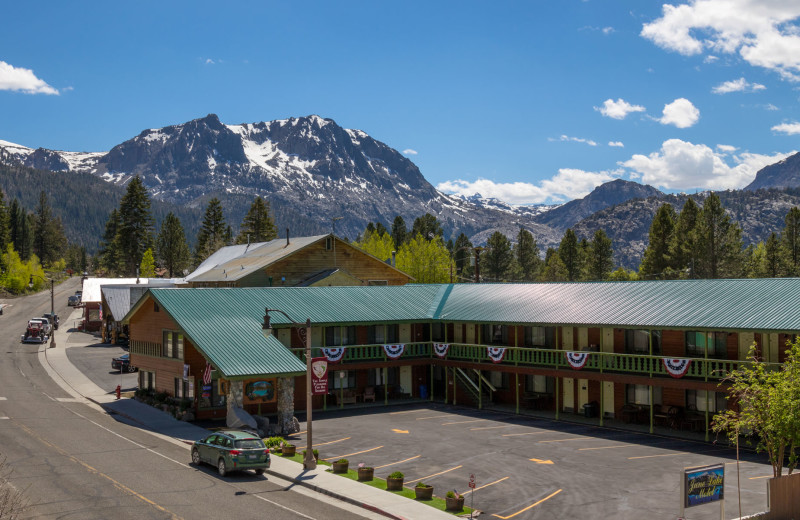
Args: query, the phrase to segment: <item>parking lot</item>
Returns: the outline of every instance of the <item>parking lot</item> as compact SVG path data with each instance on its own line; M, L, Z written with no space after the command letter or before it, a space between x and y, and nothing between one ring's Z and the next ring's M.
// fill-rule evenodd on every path
M674 519L678 516L681 470L686 467L725 463L726 518L738 518L738 502L735 449L703 443L604 428L441 405L425 405L324 412L316 412L312 441L321 458L331 461L347 457L352 468L361 462L374 467L376 477L384 478L395 470L405 474L404 486L413 487L419 480L434 486L436 495L443 496L450 489L466 494L466 503L488 515L502 519L564 518ZM740 461L742 515L766 510L766 478L771 476L771 468L762 456L744 450ZM720 519L718 503L690 508L685 515L693 519ZM471 473L475 475L476 490L471 494L468 485ZM300 449L305 446L305 435L293 436Z
M100 343L94 343L86 346L67 348L67 356L71 363L101 388L112 394L119 384L122 392L135 390L138 385L138 373L121 373L117 370L111 368L111 359L128 352L120 346ZM86 342L86 338L92 335L73 331L70 335L70 340Z

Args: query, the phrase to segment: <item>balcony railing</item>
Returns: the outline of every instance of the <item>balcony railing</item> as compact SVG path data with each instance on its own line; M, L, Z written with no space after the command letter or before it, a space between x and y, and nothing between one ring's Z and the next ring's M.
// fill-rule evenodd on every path
M451 361L457 361L494 366L509 366L535 368L570 369L564 350L521 347L499 347L506 348L505 356L501 362L495 363L487 356L487 345L451 343L446 358ZM621 353L589 352L585 365L579 370L574 371L576 375L583 371L590 372L629 374L642 376L671 377L662 361L671 357ZM692 361L683 377L715 381L723 379L732 371L742 366L753 365L751 361L704 358L693 358L683 356ZM338 365L343 366L356 363L394 361L386 355L382 345L345 345L345 353ZM431 342L405 343L405 351L396 361L400 362L411 359L429 358L434 362L440 359L434 354ZM781 363L767 363L768 369L775 370L781 368ZM321 349L315 346L313 356L323 356ZM302 358L302 349L294 349L297 355Z

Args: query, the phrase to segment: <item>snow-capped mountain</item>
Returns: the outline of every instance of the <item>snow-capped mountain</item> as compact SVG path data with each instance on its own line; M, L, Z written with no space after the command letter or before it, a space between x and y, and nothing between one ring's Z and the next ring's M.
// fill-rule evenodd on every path
M439 193L422 175L416 165L397 151L360 130L344 129L330 119L312 116L257 123L233 125L223 124L215 114L183 124L147 130L104 153L80 153L28 148L4 141L0 142L0 160L48 170L88 172L115 183L124 183L138 174L155 199L180 205L199 206L210 196L234 197L242 207L231 208L232 224L237 225L255 195L261 195L269 199L274 208L287 208L307 221L316 222L319 231L329 231L332 217L345 217L337 226L337 233L354 237L370 222L380 222L389 227L397 214L403 216L409 228L415 218L430 211L442 222L447 237L456 230L472 235L488 228L515 229L525 226L548 243L557 239L548 227L536 224L531 220L542 208L514 208L499 201L468 200Z

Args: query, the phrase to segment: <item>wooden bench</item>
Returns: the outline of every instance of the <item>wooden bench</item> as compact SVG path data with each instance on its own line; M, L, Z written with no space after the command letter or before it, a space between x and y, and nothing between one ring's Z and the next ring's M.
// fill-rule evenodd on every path
M341 398L342 400L342 404L356 404L357 402L357 395L351 390L344 390L343 394Z

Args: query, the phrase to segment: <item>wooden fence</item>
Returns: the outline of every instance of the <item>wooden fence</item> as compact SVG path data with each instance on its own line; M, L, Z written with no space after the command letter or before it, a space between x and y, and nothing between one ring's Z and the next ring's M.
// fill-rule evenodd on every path
M768 483L769 509L769 520L783 520L800 519L800 473L791 473L793 474L770 479Z

